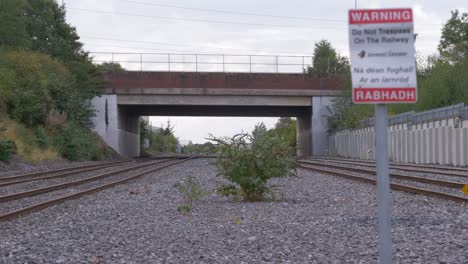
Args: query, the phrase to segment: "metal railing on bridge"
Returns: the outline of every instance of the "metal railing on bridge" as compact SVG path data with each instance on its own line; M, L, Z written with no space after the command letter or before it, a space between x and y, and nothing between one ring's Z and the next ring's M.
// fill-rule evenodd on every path
M102 64L107 63L110 71L119 71L119 64L125 71L140 71L195 72L238 72L261 73L303 73L307 68L313 65L313 56L288 56L266 55L246 55L212 54L195 54L173 53L131 53L109 52L90 52L94 64Z

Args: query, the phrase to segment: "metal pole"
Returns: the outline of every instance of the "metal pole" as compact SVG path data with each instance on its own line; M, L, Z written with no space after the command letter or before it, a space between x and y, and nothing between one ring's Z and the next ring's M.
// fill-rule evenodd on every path
M198 72L198 54L195 55L195 60L196 62L195 61L196 67L196 72Z
M115 68L114 57L114 53L111 54L112 58L112 73L114 77L115 74Z
M140 52L140 72L142 72L142 55Z
M249 56L249 71L251 74L252 70L252 64L251 60L252 56L250 54Z
M170 73L171 69L170 55L170 54L168 54L168 70Z
M278 73L278 56L276 56L276 73Z
M302 71L306 70L305 69L304 60L304 56L302 56Z
M355 0L355 9L357 9L357 0Z
M223 54L222 56L222 60L223 72L225 72L225 55Z
M377 104L375 108L375 133L376 155L377 183L378 222L379 240L379 255L381 264L392 264L392 248L391 225L391 200L390 191L389 168L388 143L388 128L387 105L383 104Z

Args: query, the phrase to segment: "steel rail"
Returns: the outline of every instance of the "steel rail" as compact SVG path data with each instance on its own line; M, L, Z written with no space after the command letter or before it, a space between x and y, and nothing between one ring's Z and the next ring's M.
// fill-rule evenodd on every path
M57 174L56 175L39 177L29 178L23 179L23 177L19 177L18 181L13 179L13 178L9 181L2 183L0 183L0 187L8 186L23 183L35 181L52 179L57 178L61 178L85 172L93 171L108 168L122 165L126 163L131 163L134 161L128 161L124 162L121 162L108 165L104 165L100 167L87 168L79 170L74 170L74 171Z
M81 166L77 166L64 168L53 170L46 170L37 172L22 174L8 176L4 177L0 177L0 181L5 181L13 179L15 179L38 176L46 174L57 173L68 171L83 169L109 165L123 163L133 161L131 160L124 160L122 161L101 163L99 164L94 164Z
M401 184L391 183L390 186L392 189L397 190L434 197L441 198L446 200L450 200L458 202L468 202L468 197L464 197L445 193L431 190L403 185ZM321 173L328 174L345 178L353 180L357 180L362 182L369 183L376 185L376 180L366 177L357 176L342 172L332 171L325 169L318 168L313 166L305 166L301 165L301 168L316 171Z
M417 167L412 164L402 165L391 164L390 169L407 171L412 172L431 173L450 176L454 176L464 178L468 178L468 171L467 169L466 174L462 173L458 173L460 168L438 167L433 166L429 167L423 167L426 168L432 168L428 170L409 168L412 167ZM320 160L332 163L339 163L346 164L363 166L368 167L375 167L374 163L365 161L358 160L354 160L326 159L313 159L316 160ZM458 172L449 172L450 170L456 171Z
M388 174L393 178L418 182L444 186L456 188L463 188L465 184L457 182L426 178L422 177L411 176L395 173ZM317 166L325 167L329 167L337 169L342 169L355 172L368 174L375 175L376 170L372 170L356 168L349 167L337 165L325 164L320 163L307 160L301 160L300 162ZM361 166L360 164L355 166Z
M15 218L35 211L49 207L53 205L59 204L68 200L76 199L86 195L94 193L103 190L125 183L143 176L148 174L186 161L193 158L186 158L188 159L179 160L145 171L132 176L127 177L123 179L117 180L88 189L59 197L35 204L2 214L0 216L0 222Z
M137 169L143 168L157 164L166 162L169 160L163 160L161 161L152 161L146 164L133 166L126 168L113 171L96 175L97 176L88 177L81 179L73 181L57 184L49 186L21 192L0 196L0 203L12 200L14 200L26 197L30 197L36 195L58 190L63 189L74 186L80 185L85 183L102 179L122 173Z
M389 164L396 166L408 166L422 168L429 168L445 170L461 171L468 172L468 168L463 167L445 166L441 166L426 164L420 164L404 163L392 162ZM321 160L331 160L340 161L359 162L371 164L375 163L375 161L369 160L354 159L348 158L332 158L318 157L314 157L314 159Z

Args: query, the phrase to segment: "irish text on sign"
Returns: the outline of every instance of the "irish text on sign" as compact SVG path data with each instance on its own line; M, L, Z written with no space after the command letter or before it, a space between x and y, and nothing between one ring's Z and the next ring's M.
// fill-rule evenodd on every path
M411 9L373 9L371 10L349 10L349 17L350 54L353 91L353 99L355 103L415 103L417 99L417 84L415 58L413 16Z

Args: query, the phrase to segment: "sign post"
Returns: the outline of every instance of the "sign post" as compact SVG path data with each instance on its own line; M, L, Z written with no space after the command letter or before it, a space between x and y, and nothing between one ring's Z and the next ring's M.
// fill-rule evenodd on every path
M349 28L350 52L353 93L353 103L358 104L376 104L374 117L375 125L375 135L377 183L378 220L379 242L379 251L380 263L392 264L391 215L391 205L389 171L388 140L388 130L387 103L415 103L417 99L417 84L415 58L413 16L411 9L363 9L363 10L349 10Z

